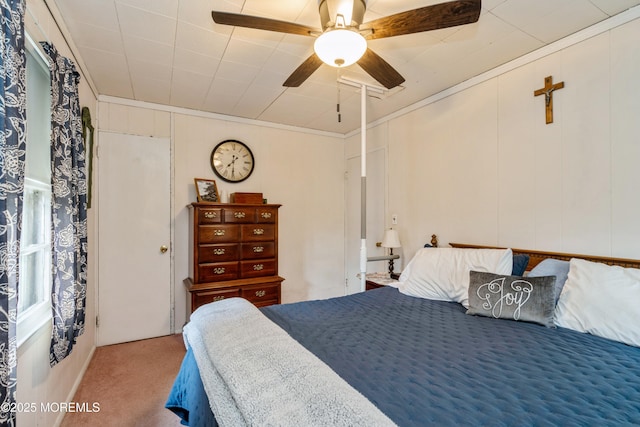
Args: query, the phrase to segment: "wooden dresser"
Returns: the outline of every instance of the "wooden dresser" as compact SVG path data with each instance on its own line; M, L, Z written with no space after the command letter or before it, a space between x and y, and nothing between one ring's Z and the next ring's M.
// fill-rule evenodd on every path
M193 203L189 205L190 213L190 268L189 277L184 282L191 295L191 312L207 303L233 297L243 297L259 307L280 303L282 277L278 276L278 210L281 205L264 204Z

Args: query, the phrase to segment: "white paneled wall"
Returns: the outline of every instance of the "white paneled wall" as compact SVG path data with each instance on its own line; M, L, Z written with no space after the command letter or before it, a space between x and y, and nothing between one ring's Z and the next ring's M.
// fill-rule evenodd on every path
M611 78L609 82L611 102L610 118L611 122L611 138L612 204L611 221L612 227L611 244L620 254L639 257L638 250L640 238L640 178L638 173L640 157L640 77L640 45L638 41L640 33L640 19L621 27L611 32L611 47L610 62Z
M166 111L162 111L152 107L146 108L133 105L126 105L110 102L108 98L102 98L105 102L100 102L99 115L100 130L107 131L116 133L167 138L171 137L171 114Z
M557 58L560 62L567 86L557 95L562 97L562 115L558 124L562 129L562 137L558 142L563 146L563 172L561 184L563 190L562 207L562 249L569 252L578 252L587 249L596 253L606 255L611 253L610 241L611 237L611 177L610 100L609 46L610 34L606 33L581 43L558 54Z
M634 258L640 258L640 197L640 142L640 80L640 49L635 41L640 37L640 20L635 20L528 62L494 77L480 79L479 83L384 123L390 131L382 137L389 148L389 212L401 213L399 228L407 259L436 232L442 245L452 241ZM533 92L544 85L544 78L550 74L556 82L565 81L565 88L554 92L554 124L545 124L544 97L534 97Z
M562 182L563 160L562 134L563 111L566 104L566 88L570 85L565 81L565 88L554 92L554 124L545 125L545 100L543 96L534 97L533 92L544 86L544 78L550 74L556 82L564 81L564 74L556 59L559 54L555 53L533 63L525 65L499 77L498 81L499 163L500 174L499 179L499 225L502 244L510 246L535 247L537 240L545 241L548 250L561 248L561 213L562 187L558 184ZM546 206L545 210L532 208L536 206Z

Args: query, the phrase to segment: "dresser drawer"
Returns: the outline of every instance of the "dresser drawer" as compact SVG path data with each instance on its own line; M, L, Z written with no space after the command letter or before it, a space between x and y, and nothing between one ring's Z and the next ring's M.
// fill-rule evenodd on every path
M241 226L241 234L243 242L262 241L267 241L275 239L275 226L272 224L249 224Z
M239 267L238 262L217 262L219 263L201 264L198 265L198 282L210 282L228 280L237 279L239 276Z
M238 244L234 243L230 243L226 244L220 244L200 245L198 251L198 263L209 263L225 261L233 261L239 259L240 248Z
M198 227L198 244L235 242L239 240L240 236L240 228L236 225L224 225L202 225Z
M222 222L222 208L198 208L198 224L205 224L218 223Z
M245 278L276 275L276 268L277 268L275 259L259 259L261 260L256 260L240 261L240 277Z
M256 219L256 212L255 208L243 207L237 207L233 208L224 208L224 218L226 223L254 223Z
M258 306L279 303L280 295L280 283L269 283L254 286L244 287L241 290L241 296L254 304Z
M277 208L261 207L256 209L256 223L275 223L277 219Z
M241 292L239 288L226 288L228 289L214 290L206 290L196 291L192 292L192 311L201 306L205 304L222 300L229 298L237 297L241 297Z
M271 258L275 256L275 242L254 242L252 243L243 243L241 249L241 257L243 260L254 259L267 258Z

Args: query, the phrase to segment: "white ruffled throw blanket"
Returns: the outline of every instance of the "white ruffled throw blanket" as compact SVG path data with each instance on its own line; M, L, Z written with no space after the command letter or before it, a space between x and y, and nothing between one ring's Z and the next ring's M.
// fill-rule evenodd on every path
M212 410L220 426L367 426L391 426L396 425L367 399L343 380L330 368L244 299L233 298L202 306L194 312L184 330L185 342L193 348L195 357Z

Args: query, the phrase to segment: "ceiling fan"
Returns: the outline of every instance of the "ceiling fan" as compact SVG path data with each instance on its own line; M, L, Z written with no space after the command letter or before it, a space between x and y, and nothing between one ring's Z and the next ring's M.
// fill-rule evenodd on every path
M324 63L336 67L344 67L356 63L376 80L390 90L406 80L388 63L367 47L367 40L371 40L439 29L472 23L478 20L481 9L481 0L458 0L423 7L399 13L364 23L363 20L366 9L366 0L318 0L322 30L295 23L254 16L216 11L212 11L212 18L217 24L229 25L299 35L315 37L314 53L297 68L284 83L284 87L298 87Z

